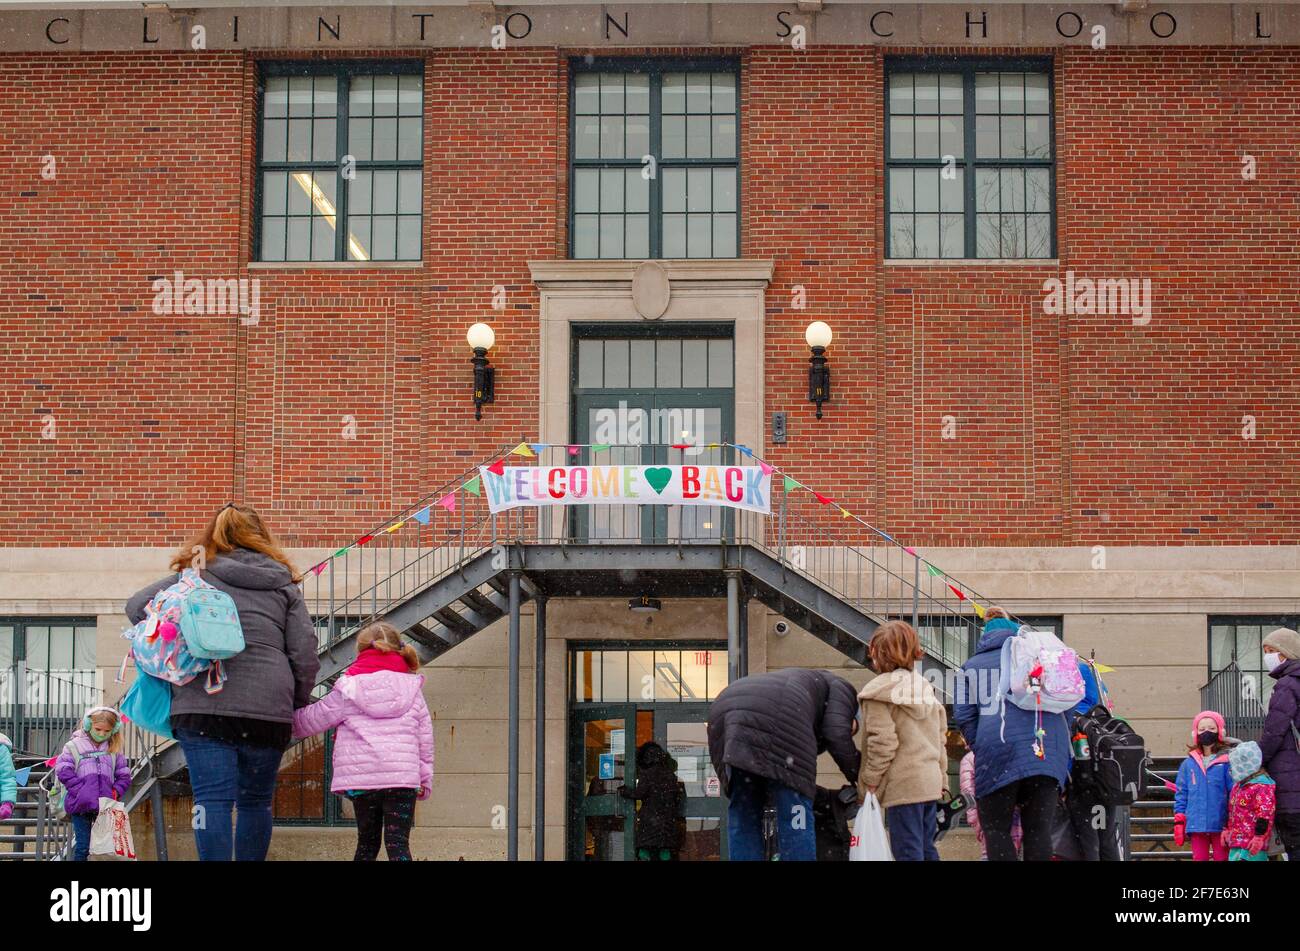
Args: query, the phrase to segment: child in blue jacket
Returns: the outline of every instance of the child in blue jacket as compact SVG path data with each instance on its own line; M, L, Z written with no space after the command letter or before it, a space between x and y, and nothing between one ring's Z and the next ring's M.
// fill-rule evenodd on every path
M0 732L0 823L9 820L13 813L17 798L17 791L16 772L12 757L12 741L4 734Z
M1229 799L1233 784L1230 768L1224 721L1221 715L1213 711L1202 711L1192 721L1192 741L1187 759L1180 766L1176 781L1174 842L1181 847L1189 834L1193 861L1209 861L1213 850L1213 861L1227 861L1230 852L1221 840L1220 834L1227 822Z

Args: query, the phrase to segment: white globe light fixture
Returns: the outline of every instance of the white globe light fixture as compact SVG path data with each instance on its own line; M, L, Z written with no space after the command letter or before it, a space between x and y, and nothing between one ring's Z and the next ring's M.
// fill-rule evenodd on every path
M481 420L481 405L494 402L494 385L495 369L489 365L487 353L495 344L495 332L491 326L481 321L472 325L467 331L466 339L474 354L471 360L474 370L474 390L475 420Z
M832 340L833 335L830 326L822 321L814 321L807 326L805 333L805 339L811 350L809 377L809 390L808 399L816 405L816 418L822 419L822 404L830 400L830 373L825 352Z

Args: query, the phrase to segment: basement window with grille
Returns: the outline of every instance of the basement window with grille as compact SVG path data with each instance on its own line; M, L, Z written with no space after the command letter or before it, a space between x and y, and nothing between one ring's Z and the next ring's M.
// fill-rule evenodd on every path
M1055 178L1052 75L1049 59L901 58L886 61L886 257L892 259L1048 259L1056 256L1055 217Z
M384 62L266 63L261 66L258 101L258 170L255 200L255 259L259 261L417 261L421 259L423 151L423 69L421 61Z

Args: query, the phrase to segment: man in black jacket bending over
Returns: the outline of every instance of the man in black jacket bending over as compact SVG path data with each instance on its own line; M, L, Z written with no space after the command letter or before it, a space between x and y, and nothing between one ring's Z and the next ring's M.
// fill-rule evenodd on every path
M726 687L709 709L708 734L711 760L729 799L728 814L729 859L733 861L763 861L762 816L769 797L776 807L779 857L784 861L816 861L816 845L813 803L816 787L817 755L828 751L850 784L856 784L861 754L852 739L857 731L857 690L847 680L824 671L793 668L745 677Z

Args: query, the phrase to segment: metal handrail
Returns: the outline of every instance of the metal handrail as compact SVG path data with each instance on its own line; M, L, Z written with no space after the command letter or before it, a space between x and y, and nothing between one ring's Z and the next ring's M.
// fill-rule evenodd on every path
M1223 716L1225 728L1231 737L1241 740L1257 740L1261 734L1267 711L1263 699L1263 691L1257 676L1243 672L1234 657L1224 669L1216 672L1200 690L1202 709L1218 711Z
M649 538L641 534L640 506L583 505L584 514L575 518L566 507L519 508L491 515L482 483L477 496L459 488L479 474L477 465L368 532L304 576L303 593L323 623L320 646L324 652L354 633L356 629L492 548L505 543L626 543L660 545L748 543L775 558L787 569L801 573L870 616L912 620L928 652L948 666L961 665L975 642L983 621L973 605L990 603L983 595L927 562L922 555L856 514L806 491L786 491L783 471L759 459L746 447L725 443L703 445L624 443L538 445L531 456L509 456L513 465L691 464L762 465L772 468L772 514L668 505L667 531ZM488 459L484 466L512 452L503 448ZM451 492L455 505L437 504Z

